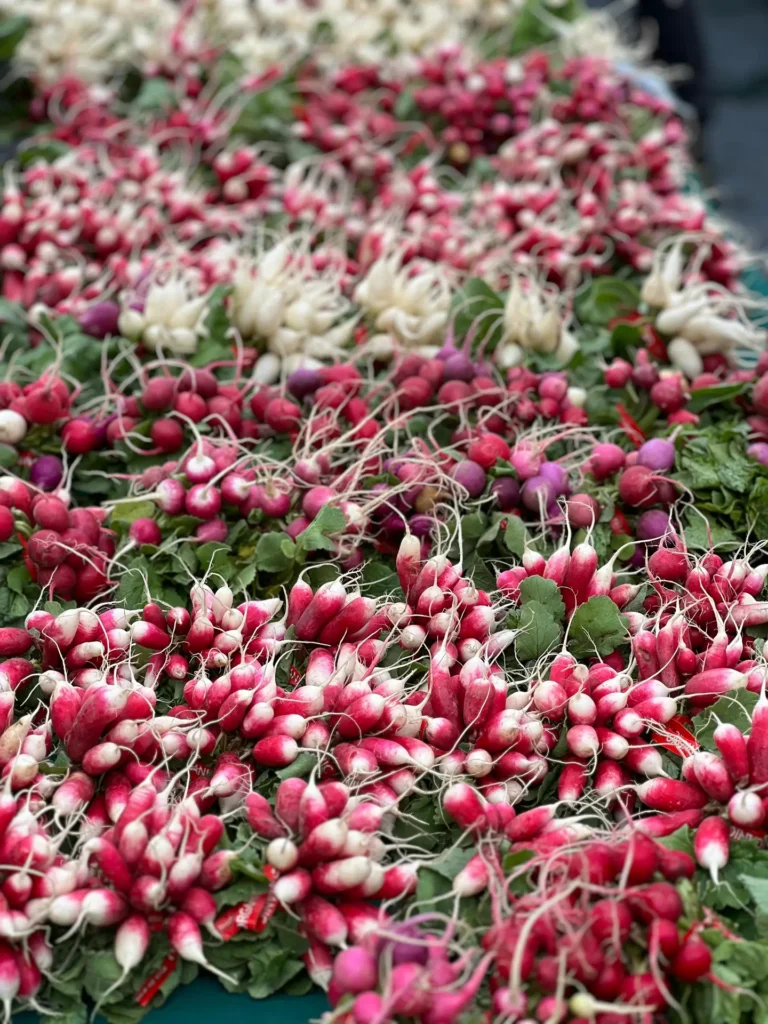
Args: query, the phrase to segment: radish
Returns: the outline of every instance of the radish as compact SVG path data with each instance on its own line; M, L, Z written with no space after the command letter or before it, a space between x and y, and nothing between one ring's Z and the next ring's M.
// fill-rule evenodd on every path
M275 898L285 905L290 905L306 899L312 889L312 878L308 871L299 868L282 875L275 883L273 889Z
M12 1003L19 992L21 977L17 961L11 948L7 943L3 942L0 945L0 999L3 1004L6 1019L10 1021Z
M648 806L655 810L671 812L693 810L703 808L707 802L707 795L699 788L681 780L658 778L654 778L636 787L641 800Z
M694 854L699 865L709 871L714 883L718 884L719 872L727 865L729 858L729 827L723 818L711 816L704 819L699 826L694 837Z
M479 855L474 855L456 875L453 882L453 890L458 896L466 897L475 896L487 888L490 876L487 862Z
M320 865L312 873L312 879L314 890L324 894L337 894L351 889L365 881L371 871L372 865L370 860L363 856L354 856L345 858Z
M708 796L721 803L727 803L734 793L734 787L723 760L716 755L705 751L697 751L692 756L693 771L695 779Z
M766 748L768 739L768 701L763 690L752 714L752 720L750 733L747 742L747 750L749 761L749 780L752 785L768 783L768 752Z
M699 707L704 707L715 702L717 697L723 694L743 688L747 685L748 677L734 669L724 668L712 668L696 674L685 683L685 695Z
M145 917L140 914L133 914L124 920L116 932L114 944L114 952L115 960L122 969L121 975L102 995L96 1005L97 1011L112 992L119 988L133 969L141 963L148 950L151 936L149 925Z
M0 630L0 656L5 657L12 657L25 654L30 648L33 642L32 638L26 630L10 627L2 627Z
M739 828L748 829L758 828L763 822L766 813L761 798L757 793L748 791L740 791L733 794L728 802L727 811L730 821Z
M206 959L203 953L202 939L200 931L196 922L189 914L182 912L176 912L169 917L167 926L169 939L171 946L182 959L200 965L218 976L228 983L235 984L234 980L223 972L212 966Z
M634 465L624 470L619 481L619 495L622 501L635 508L645 508L656 503L660 499L654 480L654 472L645 465Z
M320 941L330 946L344 946L348 933L347 924L343 916L334 906L318 896L313 895L304 899L299 906L299 912L304 926L310 934Z
M375 960L368 950L360 946L350 946L341 951L333 960L333 980L341 992L355 994L363 992L376 986L378 979L378 968Z
M340 582L332 582L322 585L306 606L295 625L295 634L298 640L313 640L320 632L325 624L335 617L342 607L346 597L346 590Z

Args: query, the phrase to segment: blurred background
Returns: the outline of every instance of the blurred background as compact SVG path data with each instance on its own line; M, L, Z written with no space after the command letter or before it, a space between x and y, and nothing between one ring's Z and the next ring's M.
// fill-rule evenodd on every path
M676 87L680 96L695 108L701 123L696 152L703 164L701 175L705 185L716 190L721 212L746 229L748 243L761 251L768 247L768 190L765 185L768 159L768 0L638 0L634 14L622 16L637 32L640 21L655 22L658 27L657 57L664 62L688 64L694 72L690 80ZM588 0L590 6L615 8L615 4L599 0Z

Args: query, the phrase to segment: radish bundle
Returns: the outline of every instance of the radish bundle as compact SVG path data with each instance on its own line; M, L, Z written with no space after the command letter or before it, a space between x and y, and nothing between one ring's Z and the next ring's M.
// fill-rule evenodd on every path
M77 4L22 0L0 23L4 52L15 50L19 134L35 130L4 169L0 232L0 995L6 1019L22 1008L67 1021L135 1021L203 971L255 998L324 990L327 1024L626 1023L760 1020L766 996L767 704L768 364L764 301L739 283L750 258L685 182L690 166L686 128L670 100L647 92L610 58L628 56L607 18L561 3L310 3Z

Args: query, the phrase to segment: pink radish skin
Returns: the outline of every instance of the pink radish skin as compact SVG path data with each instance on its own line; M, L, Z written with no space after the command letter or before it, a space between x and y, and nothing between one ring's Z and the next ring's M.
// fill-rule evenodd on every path
M298 908L304 926L310 934L320 941L330 946L344 946L348 933L347 923L339 910L330 903L316 895L312 895L302 901Z
M639 819L635 824L636 828L644 834L654 838L662 838L672 834L679 829L686 826L694 828L699 825L704 816L701 810L690 810L650 816Z
M298 827L301 835L306 836L316 827L327 821L330 817L328 807L322 794L314 780L310 780L299 797L298 820Z
M574 803L581 799L585 790L588 776L587 764L584 760L571 755L566 760L558 781L558 799L565 803Z
M757 793L748 791L737 791L728 802L727 812L730 820L736 827L754 829L760 827L765 817L765 811L762 800Z
M82 772L73 772L57 789L51 801L52 805L57 813L67 817L80 811L92 800L95 790L94 783L88 775Z
M202 937L196 921L189 914L178 912L171 915L167 924L169 940L172 948L183 959L200 965L228 982L232 982L231 978L208 963L203 954Z
M336 617L343 606L346 598L346 591L341 583L335 581L322 585L309 603L296 623L295 628L296 638L301 641L311 640L318 636L324 626Z
M93 859L104 878L108 881L120 892L127 893L131 888L133 877L128 865L115 846L104 837L99 837L89 841L84 848L84 855L87 860Z
M699 865L709 871L714 883L718 885L719 873L729 860L729 828L727 822L720 817L712 816L704 819L699 826L694 837L694 854Z
M470 897L478 894L487 888L489 880L488 862L479 855L474 855L454 878L453 891L461 897Z
M705 707L714 703L720 695L746 687L749 678L744 674L734 669L723 668L707 669L693 676L686 682L684 692L687 697L699 707Z
M293 586L289 594L286 623L289 627L295 625L312 600L314 595L312 588L304 580L300 579Z
M278 785L275 804L275 816L292 831L299 831L299 811L301 799L308 783L303 779L295 778L285 780Z
M319 789L331 817L339 817L345 810L350 797L350 790L342 783L334 781L327 781L319 784Z
M702 751L697 751L692 755L693 768L695 779L707 795L720 803L727 804L734 792L734 786L723 760L713 753Z
M333 979L340 991L344 993L358 994L375 987L378 981L378 967L374 958L368 950L360 946L350 946L338 953L333 962Z
M443 795L443 805L445 809L462 829L468 829L474 827L482 827L485 820L485 812L484 803L475 789L466 783L457 783L449 788Z
M72 728L82 704L84 696L84 692L65 682L58 682L55 687L50 704L51 720L54 731L59 738L64 739Z
M230 863L236 855L234 851L228 850L221 850L209 855L203 862L199 879L201 886L211 891L217 891L231 882L234 876Z
M166 897L165 887L160 880L151 876L139 876L134 881L129 894L129 901L132 907L140 912L148 914L159 910Z
M682 901L676 889L672 884L665 882L653 882L638 890L630 901L634 914L641 920L648 923L658 917L675 922L683 915Z
M217 911L217 905L213 896L203 888L193 887L187 890L180 904L180 908L194 919L198 924L203 925L214 935L218 935L213 926Z
M372 863L367 857L361 856L345 858L320 865L312 873L312 883L315 890L325 895L336 894L349 890L364 882L371 871Z
M663 764L660 752L655 748L649 745L640 743L631 744L624 758L624 762L631 771L651 777L660 776L664 773Z
M79 762L86 753L100 737L104 729L113 723L124 709L128 701L128 691L118 687L105 685L92 687L87 691L83 703L72 727L65 738L67 752L73 761Z
M533 702L538 711L545 715L552 721L560 721L564 720L567 703L567 694L560 685L551 680L537 684L533 692Z
M752 713L752 720L750 732L747 742L747 749L750 767L749 780L752 785L762 785L768 782L768 699L763 691Z
M273 889L274 896L281 903L289 906L306 899L312 890L312 878L308 871L299 868L281 876L275 883Z
M593 727L586 725L574 726L566 732L566 738L569 751L574 755L580 758L587 759L596 757L600 749L600 742L597 732Z
M694 810L704 807L708 801L707 795L699 788L681 780L659 778L648 781L636 787L637 792L643 802L653 810L671 812Z
M330 861L340 856L344 850L349 833L347 825L339 819L331 819L318 825L308 833L298 852L303 865L311 866L320 861Z
M490 953L481 959L468 980L461 988L454 992L446 992L438 990L432 997L430 1008L423 1018L426 1024L452 1024L472 1002L476 997L486 973L495 955Z
M622 760L626 757L630 747L628 739L624 736L603 727L597 727L595 731L600 747L600 753L605 756L613 760Z
M272 813L271 806L267 800L259 794L251 792L246 795L244 803L247 821L254 832L267 839L275 839L285 835L286 831L282 824L275 819Z
M557 809L556 805L543 805L520 814L505 827L505 835L512 843L532 839L553 820Z
M16 958L10 946L3 941L0 945L0 1001L2 1001L5 1012L6 1019L10 1021L11 1013L11 1006L19 991L21 983L21 976Z
M286 767L295 760L299 752L299 746L292 737L276 735L260 740L255 744L252 755L255 763L268 767L281 768Z
M571 591L570 601L572 606L586 596L588 586L598 566L598 559L597 552L589 542L583 542L575 547L572 553L564 584L565 589Z
M301 956L310 977L315 984L329 993L329 999L335 1001L342 992L342 987L333 978L334 959L329 947L310 936L308 939L309 947Z
M694 936L686 940L671 964L670 969L673 975L681 982L687 984L692 984L709 974L712 963L712 954L708 945L702 940Z

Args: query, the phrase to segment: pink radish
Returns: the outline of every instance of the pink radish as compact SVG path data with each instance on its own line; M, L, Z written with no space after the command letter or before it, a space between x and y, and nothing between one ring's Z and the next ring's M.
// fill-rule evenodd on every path
M182 959L200 965L218 976L230 984L235 984L234 979L211 965L206 959L203 952L202 937L196 921L190 915L183 912L176 912L169 917L167 926L169 939L171 946Z
M727 811L729 819L735 826L745 829L754 829L760 827L765 817L765 811L762 800L758 794L750 791L737 791L728 802Z
M114 952L115 960L122 969L122 974L102 995L96 1005L95 1013L113 991L120 987L132 970L140 964L147 952L151 936L149 925L145 917L140 914L132 914L121 924L116 933L114 944Z
M305 900L312 890L312 876L301 867L282 875L274 884L273 891L275 897L281 904L290 905Z
M234 876L230 862L236 857L235 852L230 850L220 850L207 856L203 863L200 874L200 886L213 891L217 891L231 882Z
M479 855L474 855L456 875L453 882L453 892L462 897L476 896L487 888L489 880L489 870L487 861Z
M485 820L485 810L483 801L475 789L466 783L456 783L447 790L443 796L443 805L446 810L462 829L482 826Z
M505 826L505 834L510 841L515 842L523 841L533 838L553 820L557 809L555 805L543 805L520 814Z
M703 808L707 802L707 795L699 788L681 780L655 778L637 786L637 792L643 802L649 807L655 810L669 812L693 810Z
M694 854L699 865L709 871L714 883L718 885L719 873L729 860L729 828L727 822L720 817L712 816L704 819L699 826L694 837Z
M429 1011L425 1018L431 1024L452 1024L475 999L482 983L484 977L494 958L494 954L490 953L481 959L467 981L456 991L437 991L433 994Z
M670 966L671 973L681 982L691 985L709 973L712 963L712 954L708 945L702 940L694 936L685 941Z
M132 882L132 874L127 864L115 846L105 837L90 839L83 849L83 856L86 862L92 858L96 863L102 876L121 892L126 893L130 890Z
M568 748L576 757L587 759L596 757L600 749L600 742L597 732L593 727L586 725L577 725L569 729L566 734Z
M345 858L320 865L312 873L312 880L314 889L323 894L338 894L351 889L365 881L371 871L372 863L367 857L361 856Z
M696 751L692 756L692 760L695 779L707 795L721 803L727 803L730 799L734 792L734 786L723 760L715 754L705 751Z
M323 627L336 616L343 606L346 596L345 587L339 581L333 581L322 585L309 603L296 623L295 628L296 639L304 641L312 640L319 634Z
M313 895L303 900L298 909L303 923L308 932L320 941L330 946L341 946L345 944L348 933L347 923L337 908L318 896Z
M370 952L361 946L349 946L336 955L333 964L333 979L341 992L356 994L374 988L378 980L378 969L376 961Z
M252 754L254 760L257 764L269 767L281 768L286 767L294 761L298 755L299 751L298 745L292 737L276 735L258 741L254 746Z
M11 1020L11 1009L13 1001L18 994L21 982L21 977L16 959L10 946L4 942L0 942L0 1000L3 1004L6 1020Z
M95 790L94 783L88 775L82 772L73 772L57 789L51 801L52 805L57 813L68 817L82 810L92 800Z
M714 741L722 757L729 774L735 784L744 783L749 779L749 764L748 745L740 729L735 725L728 723L720 723L714 731L713 736Z
M760 785L768 783L768 700L763 690L752 714L752 723L747 745L750 769L749 780L752 785Z

